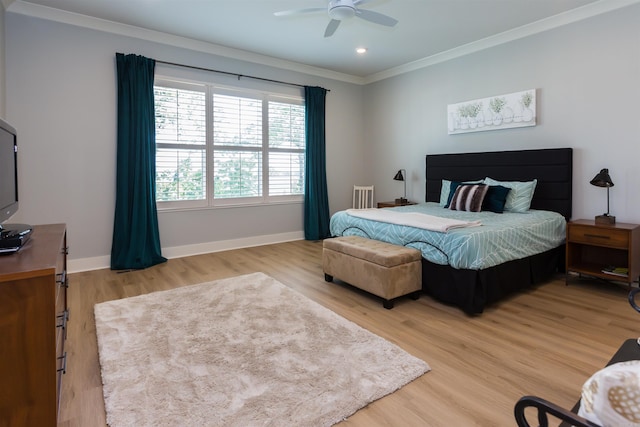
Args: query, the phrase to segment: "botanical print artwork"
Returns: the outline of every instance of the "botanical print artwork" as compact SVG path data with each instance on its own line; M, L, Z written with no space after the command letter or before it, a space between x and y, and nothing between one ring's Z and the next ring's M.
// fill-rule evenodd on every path
M531 126L536 126L536 89L525 91L448 105L448 134L453 134Z

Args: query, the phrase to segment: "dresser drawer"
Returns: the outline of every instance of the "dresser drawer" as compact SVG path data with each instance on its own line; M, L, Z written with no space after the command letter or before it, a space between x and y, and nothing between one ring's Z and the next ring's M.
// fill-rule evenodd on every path
M67 325L69 312L65 310L65 311L57 313L56 318L56 356L60 356L64 350L64 345L67 335Z
M619 230L608 228L603 228L571 224L569 228L569 233L568 240L573 243L583 243L595 246L599 246L623 249L628 249L629 245L629 233L625 230Z
M67 280L66 273L64 271L60 273L56 273L55 278L55 299L56 315L67 309L66 304Z

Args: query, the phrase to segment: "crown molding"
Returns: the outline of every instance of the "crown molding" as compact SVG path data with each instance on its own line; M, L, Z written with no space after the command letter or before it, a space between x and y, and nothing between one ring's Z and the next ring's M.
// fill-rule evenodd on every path
M0 2L5 10L7 10L9 7L15 0L1 0Z
M7 11L62 23L159 43L272 67L294 71L309 75L360 85L365 85L420 69L526 37L586 19L631 5L640 3L640 0L602 0L498 34L479 40L365 77L356 76L251 52L174 35L83 15L19 0L1 0Z
M97 18L18 0L1 0L5 2L12 2L6 11L10 12L95 30L149 41L224 57L298 72L319 77L361 85L365 80L361 77L351 75L269 56L179 36Z
M640 0L601 0L596 2L556 15L492 36L479 40L424 58L368 76L364 80L364 84L368 84L410 72L493 47L579 21L635 4L640 3Z

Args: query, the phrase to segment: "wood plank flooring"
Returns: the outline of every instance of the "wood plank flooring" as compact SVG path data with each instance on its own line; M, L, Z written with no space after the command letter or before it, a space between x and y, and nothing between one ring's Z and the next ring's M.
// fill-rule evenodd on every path
M325 283L321 266L322 242L298 241L175 259L145 270L122 273L103 270L70 274L69 304L71 309L67 343L68 371L64 376L59 427L100 427L106 425L93 312L96 303L223 278L261 271L374 333L387 339L430 364L432 371L390 395L371 404L343 422L341 426L514 426L513 406L520 397L527 394L541 396L570 410L579 396L582 385L593 373L602 368L625 339L640 336L640 316L627 304L627 286L576 278L565 287L564 275L526 292L517 294L485 311L480 317L469 317L456 308L443 305L424 295L418 300L399 299L392 310L385 310L379 299L340 282Z

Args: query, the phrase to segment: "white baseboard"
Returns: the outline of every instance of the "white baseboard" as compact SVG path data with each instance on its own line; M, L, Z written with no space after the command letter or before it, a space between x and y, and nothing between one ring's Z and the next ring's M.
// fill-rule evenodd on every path
M300 231L298 232L293 232L269 235L257 236L246 238L221 241L216 241L190 245L162 248L162 255L169 259L235 249L272 244L304 239L304 233ZM106 268L110 268L110 256L100 256L88 258L72 259L68 259L68 272L71 273L94 270Z

